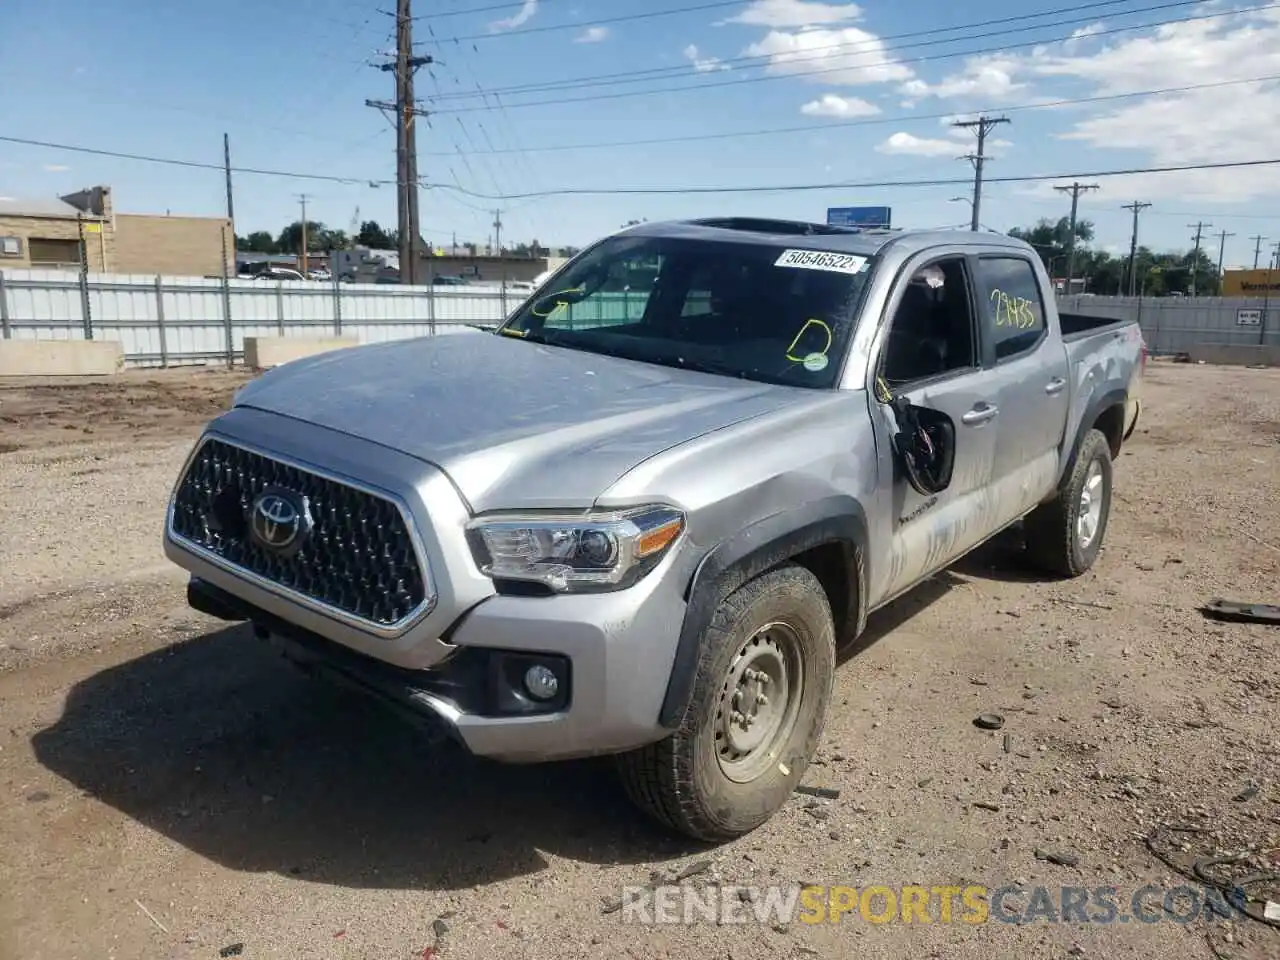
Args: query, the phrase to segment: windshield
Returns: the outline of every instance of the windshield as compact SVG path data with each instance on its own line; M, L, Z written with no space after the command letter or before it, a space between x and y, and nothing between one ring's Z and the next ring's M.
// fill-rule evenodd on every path
M870 257L760 244L659 237L618 237L603 241L538 291L516 311L498 333L544 343L659 364L795 386L825 388L833 386L870 272Z

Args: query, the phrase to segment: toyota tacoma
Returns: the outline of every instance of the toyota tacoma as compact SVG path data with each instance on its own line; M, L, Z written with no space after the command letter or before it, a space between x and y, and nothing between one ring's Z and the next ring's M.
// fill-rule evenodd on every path
M613 754L629 796L668 827L698 838L723 841L761 826L784 802L805 772L828 714L838 649L858 637L871 613L1004 529L1022 522L1028 563L1067 578L1090 569L1103 542L1112 502L1113 462L1135 426L1145 349L1137 324L1059 312L1042 261L1026 242L990 233L863 230L777 220L728 218L642 224L598 241L552 275L496 329L353 347L291 362L250 382L200 436L179 475L166 513L165 554L189 572L188 602L216 618L248 622L302 665L348 683L454 737L474 754L519 763Z

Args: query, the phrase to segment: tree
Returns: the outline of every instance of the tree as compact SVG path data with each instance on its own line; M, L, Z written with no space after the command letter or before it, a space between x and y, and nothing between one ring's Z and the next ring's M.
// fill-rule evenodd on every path
M345 231L324 229L319 235L317 249L326 252L346 249L350 246L350 241ZM308 243L309 248L313 246L309 236Z
M236 249L241 251L268 254L273 254L278 252L277 244L270 233L266 231L256 231L243 238L236 237Z
M280 253L302 253L301 242L302 225L301 221L295 221L282 230L276 242ZM313 221L307 221L307 252L314 252L322 249L321 242L326 229L324 223Z
M1062 217L1056 221L1042 217L1031 229L1015 228L1009 231L1009 236L1024 240L1036 249L1050 274L1054 276L1065 275L1070 248L1071 229L1069 217ZM1082 247L1092 241L1094 234L1093 224L1086 220L1077 220L1075 232L1077 260L1079 262Z
M386 232L376 221L369 220L362 223L354 241L359 245L374 249L395 249L398 245L397 231Z

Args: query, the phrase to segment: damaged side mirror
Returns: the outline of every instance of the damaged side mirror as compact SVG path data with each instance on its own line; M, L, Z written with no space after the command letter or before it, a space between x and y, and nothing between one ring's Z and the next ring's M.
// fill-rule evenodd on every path
M954 423L947 415L933 409L912 405L905 397L898 395L889 399L888 404L893 411L897 427L892 439L895 458L911 486L923 496L930 496L941 492L949 486L953 472L956 435Z

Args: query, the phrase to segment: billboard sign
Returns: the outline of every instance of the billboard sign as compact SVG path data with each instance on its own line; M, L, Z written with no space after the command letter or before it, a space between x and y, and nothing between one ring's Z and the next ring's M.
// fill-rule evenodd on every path
M886 229L891 226L891 207L835 207L827 209L827 225L845 227L879 228Z

